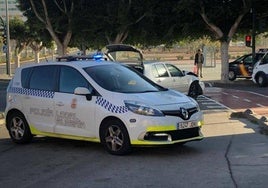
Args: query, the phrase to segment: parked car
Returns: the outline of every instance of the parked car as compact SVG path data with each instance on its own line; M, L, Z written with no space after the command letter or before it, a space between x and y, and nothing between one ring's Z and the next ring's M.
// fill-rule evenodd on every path
M263 56L254 66L252 77L253 82L258 84L258 85L262 87L267 86L268 82L268 52L266 52Z
M16 69L14 76L10 82L7 89L7 103L5 111L6 127L12 140L16 143L29 143L35 135L41 135L61 138L83 140L103 143L104 147L109 153L119 155L128 153L133 145L168 145L178 143L182 144L191 141L204 139L200 129L203 124L203 114L200 110L198 103L193 99L177 91L164 88L155 83L143 75L138 73L128 66L117 63L104 61L77 60L73 60L68 62L51 62L37 64L25 65Z
M176 66L170 63L166 62L146 62L143 57L142 51L130 45L120 44L116 44L114 45L108 45L106 48L108 49L106 53L107 57L112 61L120 62L128 65L134 68L156 83L164 87L174 89L184 93L193 98L197 98L199 94L202 95L204 90L205 86L203 82L199 80L198 76L194 73L181 70Z
M230 81L234 81L237 78L243 78L250 79L252 76L253 67L255 62L256 62L263 56L265 52L261 51L260 51L255 54L254 62L253 59L253 55L251 54L247 54L240 57L232 62L229 63L229 71L228 76Z

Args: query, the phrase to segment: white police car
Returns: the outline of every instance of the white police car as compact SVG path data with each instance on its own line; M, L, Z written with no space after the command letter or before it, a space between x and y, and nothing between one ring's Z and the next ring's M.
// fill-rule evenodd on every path
M266 52L262 58L255 64L253 69L252 78L253 82L258 84L258 85L262 87L267 86L268 82L268 51L266 51Z
M201 140L203 137L200 129L203 124L203 115L199 108L198 104L192 99L179 92L163 88L127 66L111 62L85 61L62 62L58 62L28 65L18 68L7 89L7 105L5 111L6 125L12 140L17 143L25 143L30 142L33 136L40 135L97 142L101 142L109 153L119 155L128 153L133 145L160 145L180 143L196 140Z

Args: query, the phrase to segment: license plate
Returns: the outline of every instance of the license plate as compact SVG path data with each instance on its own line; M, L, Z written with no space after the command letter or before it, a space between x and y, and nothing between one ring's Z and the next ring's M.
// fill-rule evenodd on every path
M195 122L182 122L178 123L178 127L177 125L178 129L186 129L190 128L197 127L197 123Z

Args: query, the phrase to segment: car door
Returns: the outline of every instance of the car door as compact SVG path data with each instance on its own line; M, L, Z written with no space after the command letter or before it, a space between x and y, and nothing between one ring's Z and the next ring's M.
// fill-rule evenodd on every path
M45 66L39 66L32 68L27 69L27 68L22 71L22 80L25 80L25 82L21 84L26 85L23 97L23 107L26 113L25 114L29 124L33 129L40 131L49 132L53 132L54 128L54 102L53 98L55 93L55 86L56 66L47 65ZM28 77L28 80L23 78Z
M241 75L247 77L251 75L252 73L252 67L253 59L252 55L250 55L244 58L242 63L239 64L239 67Z
M156 83L164 87L174 89L174 87L173 80L169 74L167 69L165 65L161 63L154 63L156 64L152 64L151 68L153 77L152 80Z
M90 89L91 87L89 83L79 71L72 67L66 66L61 66L59 72L58 86L58 90L55 94L54 101L55 99L55 133L78 136L95 137L96 130L95 129L95 100L87 100L85 96L81 95L75 95L74 92L75 88L80 87L84 87Z
M173 65L169 64L165 64L167 68L172 79L173 88L177 90L182 92L187 93L189 89L188 83L188 79L180 69Z

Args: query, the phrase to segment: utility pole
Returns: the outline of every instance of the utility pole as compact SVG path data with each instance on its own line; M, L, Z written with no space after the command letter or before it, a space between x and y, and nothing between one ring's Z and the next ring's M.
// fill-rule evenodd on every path
M6 39L7 41L6 48L7 46L6 51L6 68L7 72L5 72L9 75L11 75L11 70L10 55L10 38L9 23L9 17L8 4L8 0L5 0L6 10Z

